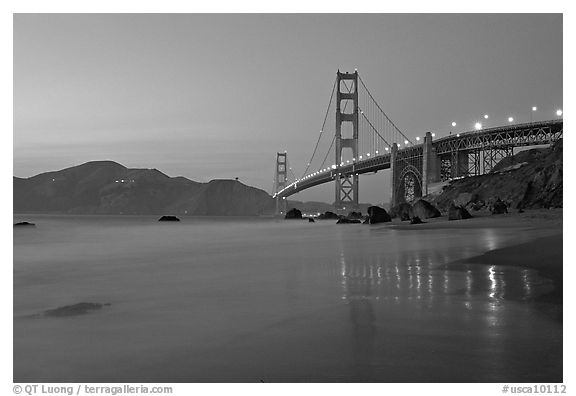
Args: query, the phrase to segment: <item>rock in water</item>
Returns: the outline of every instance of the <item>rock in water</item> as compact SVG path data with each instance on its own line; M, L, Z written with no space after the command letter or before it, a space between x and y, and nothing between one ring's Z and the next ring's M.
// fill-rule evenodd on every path
M324 220L329 219L336 219L336 220L340 218L337 214L330 211L326 211L325 213L318 216L318 219Z
M393 218L398 217L401 221L405 221L410 220L411 216L410 215L411 208L412 208L410 204L404 202L397 205L391 208L390 212L390 216Z
M416 216L411 219L410 224L424 224L424 222L417 216Z
M454 205L451 205L448 211L448 220L459 220L472 218L472 215L462 206L457 206L453 204Z
M343 217L337 221L337 224L361 224L361 220L357 219L350 219Z
M44 313L45 316L56 317L62 317L82 315L88 313L92 311L99 310L105 306L110 306L110 303L100 304L102 303L91 303L83 302L77 304L59 307L55 309L47 310Z
M163 216L157 221L180 221L180 219L175 216Z
M496 214L501 214L508 213L507 206L499 197L494 203L492 206L492 208L491 212L493 215Z
M313 218L309 217L308 220L309 223L314 223L315 221Z
M349 213L346 217L351 220L353 219L358 220L363 220L364 218L361 212L357 212L353 211L351 212L349 212Z
M302 219L302 212L299 210L295 208L293 208L286 213L285 218L286 219Z
M428 218L433 218L440 217L441 215L440 211L434 206L428 202L422 199L420 199L412 206L411 217Z
M25 221L23 222L19 222L14 224L14 227L35 227L35 225L36 224Z
M392 221L390 216L386 211L386 210L377 206L371 206L367 209L368 215L368 219L367 219L369 224L375 224L383 222L388 222Z

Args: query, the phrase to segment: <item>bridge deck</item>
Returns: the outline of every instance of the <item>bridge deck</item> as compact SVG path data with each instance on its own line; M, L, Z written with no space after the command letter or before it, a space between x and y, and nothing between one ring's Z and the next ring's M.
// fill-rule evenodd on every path
M432 142L438 156L457 151L468 152L483 149L491 149L501 147L516 147L549 144L561 137L563 132L563 119L520 124L510 125L484 129L479 131L471 131L442 137ZM336 166L315 172L292 183L274 195L284 199L291 195L312 187L332 181L339 175L361 174L368 173L390 168L390 152L355 161L353 163ZM398 150L398 157L421 157L423 144L418 144L403 148Z

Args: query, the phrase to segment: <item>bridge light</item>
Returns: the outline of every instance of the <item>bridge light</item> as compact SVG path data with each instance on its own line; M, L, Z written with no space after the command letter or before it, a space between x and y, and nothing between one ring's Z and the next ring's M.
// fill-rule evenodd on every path
M356 161L355 157L354 159L353 157L352 161Z
M350 160L347 160L346 163L349 164L350 162Z
M360 113L363 115L364 113L361 109Z
M366 156L369 157L370 157L370 153L367 153Z
M406 145L408 145L409 141L407 140L405 140L404 143Z
M484 117L484 119L488 119L489 118L488 114L485 114Z
M476 130L478 130L482 129L482 124L480 122L476 122L474 126Z
M338 167L335 165L336 164L332 165L332 169L336 169Z
M556 115L560 117L561 115L562 117L563 111L560 109L559 109L556 111Z
M460 134L459 133L455 136L460 137Z
M384 150L389 151L389 148L387 147L384 148L386 149Z
M379 151L377 150L376 149L375 154L379 154Z
M457 125L457 123L453 121L452 124L451 122L452 127L456 127Z
M512 117L508 117L508 122L512 123L514 120L514 118Z
M420 137L416 137L416 141L420 141ZM453 124L454 124L454 123L453 122Z
M359 157L360 161L363 157L361 154Z
M435 133L432 133L431 136L434 137L435 137Z
M537 111L537 106L533 106L532 109L533 112Z

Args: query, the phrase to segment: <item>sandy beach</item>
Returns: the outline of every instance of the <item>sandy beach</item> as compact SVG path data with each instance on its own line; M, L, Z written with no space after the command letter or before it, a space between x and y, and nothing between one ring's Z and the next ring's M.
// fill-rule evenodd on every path
M539 209L526 211L522 213L512 213L500 215L493 215L483 212L474 214L474 219L449 221L446 217L427 219L425 224L415 225L404 223L394 224L394 228L407 230L416 227L420 229L467 229L488 227L493 228L517 228L531 237L529 242L492 250L480 255L452 263L450 265L476 264L521 267L536 270L538 274L552 281L555 289L550 292L536 297L535 300L543 310L558 320L562 320L563 290L563 209Z

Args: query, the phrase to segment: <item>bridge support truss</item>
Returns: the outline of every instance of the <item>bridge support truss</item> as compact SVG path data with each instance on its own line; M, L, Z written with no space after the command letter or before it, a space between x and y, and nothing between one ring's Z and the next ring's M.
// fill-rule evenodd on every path
M275 191L279 191L286 187L287 183L287 152L282 153L278 152L276 159L275 184ZM281 215L286 213L286 209L287 203L285 197L276 196L276 214Z
M347 147L352 150L353 159L358 157L358 73L342 73L338 70L336 83L337 91L337 95L335 137L335 162L337 169L335 176L335 206L337 211L354 210L358 208L358 184L359 178L357 173L345 174L339 172L340 165L343 161L342 150ZM352 136L342 137L342 127L343 123L350 123L352 126ZM350 113L342 112L342 101L351 101L353 111ZM346 81L351 83L354 87L347 87L347 91L342 91L343 85L347 86ZM344 108L350 108L350 106L344 106Z

